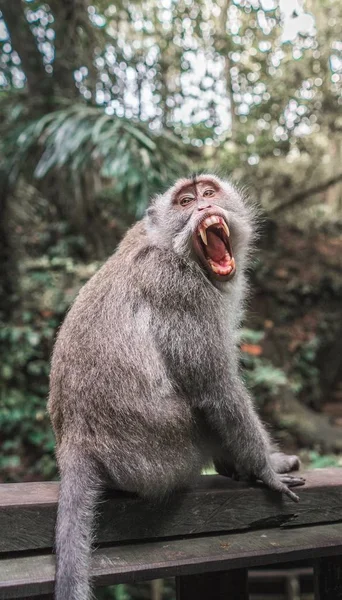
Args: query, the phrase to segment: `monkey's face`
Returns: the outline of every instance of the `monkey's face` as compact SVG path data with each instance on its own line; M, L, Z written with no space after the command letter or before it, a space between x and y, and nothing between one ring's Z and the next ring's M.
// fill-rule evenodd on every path
M200 264L212 279L226 281L232 278L236 271L236 266L231 243L227 212L223 209L223 191L215 180L211 178L202 178L183 185L173 196L173 206L184 218L188 219L191 227L191 239L193 252Z
M243 246L247 247L248 240L250 236L250 223L248 217L248 212L241 198L233 186L210 175L202 175L195 178L181 180L163 196L157 198L149 211L149 215L154 233L158 232L157 237L162 244L171 247L178 255L195 260L205 272L210 280L226 282L233 278L239 266L239 260L244 258Z

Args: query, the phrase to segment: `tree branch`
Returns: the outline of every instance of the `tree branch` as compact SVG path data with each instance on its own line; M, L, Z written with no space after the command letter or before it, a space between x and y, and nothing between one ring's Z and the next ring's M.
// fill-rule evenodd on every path
M310 196L320 193L324 191L330 187L342 181L342 173L337 174L339 175L334 176L322 183L302 191L295 194L286 201L284 203L280 204L269 211L272 216L289 208L290 207L303 201Z

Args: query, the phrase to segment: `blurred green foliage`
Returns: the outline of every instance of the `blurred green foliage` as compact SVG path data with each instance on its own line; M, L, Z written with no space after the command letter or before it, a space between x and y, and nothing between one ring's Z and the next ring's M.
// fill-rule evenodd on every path
M126 198L126 210L131 211L136 217L140 217L144 211L152 194L157 192L166 182L170 182L187 169L187 162L183 154L184 148L180 139L170 131L152 132L145 123L133 122L116 116L106 115L101 108L87 106L80 103L44 115L26 125L24 120L19 134L11 127L7 136L3 138L0 150L8 161L7 169L26 174L32 163L32 155L37 157L33 177L38 180L57 170L66 169L73 187L80 185L80 179L98 164L98 169L93 174L99 181L115 181L115 193Z
M126 230L143 212L151 196L160 191L176 177L200 170L214 171L246 183L270 219L269 251L254 269L253 278L261 290L278 275L269 267L277 250L279 264L283 264L288 252L279 253L278 231L283 225L300 226L302 239L324 229L333 240L314 261L338 254L339 212L341 205L341 100L339 74L341 68L339 30L341 3L337 0L296 2L293 10L281 0L205 0L165 3L97 0L93 2L18 0L1 4L0 21L0 317L2 327L0 337L0 404L1 478L14 480L55 477L53 442L45 407L48 390L49 358L57 328L81 285L93 274L103 260L112 253ZM269 337L264 323L250 324L241 334L241 360L246 381L262 410L287 388L309 404L319 406L322 394L320 358L323 342L335 344L336 299L341 289L334 264L326 275L294 276L291 264L288 277L267 289L263 296L272 297L277 313L275 332L324 300L329 307L323 317L320 305L321 327L312 326L311 333L276 361L268 347ZM291 343L296 334L290 331L283 344Z
M241 359L245 380L262 411L269 408L286 389L307 404L319 407L322 400L322 348L336 345L341 287L337 261L320 266L326 276L304 269L297 276L292 266L301 262L302 239L312 249L309 237L324 232L332 238L330 246L324 238L321 253L305 255L307 266L340 253L336 240L341 230L341 162L342 158L340 0L307 0L295 3L278 0L204 0L175 2L104 0L70 2L66 0L13 0L1 3L0 30L0 482L55 478L54 440L46 409L50 357L55 336L67 309L80 288L116 246L125 231L144 211L150 198L177 177L199 170L214 171L245 184L270 218L267 255L254 267L253 278L267 308L259 323L251 322L241 331ZM175 593L173 581L160 584L120 585L96 591L97 600L139 600L152 597L173 600ZM279 277L271 264L277 254L278 267L283 268L289 253L278 236L281 227L301 227L288 268L290 274ZM323 456L316 449L307 451L302 460L313 467L340 466L342 460L330 452ZM290 327L313 309L318 312L307 333ZM274 338L269 349L270 333L262 319L270 318L266 311L273 312ZM331 372L329 390L334 390L336 375ZM278 358L277 345L286 349Z
M175 581L167 579L165 580L157 580L150 582L135 584L123 584L96 590L96 594L95 596L97 600L149 600L151 597L162 600L175 600L176 594Z
M315 469L316 468L338 467L342 467L341 461L341 457L334 455L322 455L315 451L310 451L308 455L310 460L310 467Z
M287 376L280 368L276 368L274 364L268 359L263 356L252 354L253 348L259 349L258 344L264 339L265 333L264 331L243 328L240 333L240 340L252 346L245 345L246 351L241 354L241 361L243 369L242 373L248 388L252 391L261 409L271 397L275 397L279 391L281 387L289 383Z
M305 391L310 398L312 403L319 402L320 396L320 370L317 362L317 358L320 347L321 340L316 336L299 347L293 359L293 365L294 373L292 384L294 391L298 393Z
M0 436L1 442L0 473L11 473L11 480L29 480L37 475L43 479L55 478L56 469L53 457L54 441L45 405L48 389L49 358L56 327L56 319L40 324L31 322L33 314L27 312L22 315L24 324L3 327L0 332L0 360L1 364L0 407Z

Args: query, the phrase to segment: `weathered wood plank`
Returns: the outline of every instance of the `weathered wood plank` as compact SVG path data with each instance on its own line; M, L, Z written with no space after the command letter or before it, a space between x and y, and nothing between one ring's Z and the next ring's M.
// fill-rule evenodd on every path
M177 600L248 600L248 569L234 569L230 571L223 571L180 576L176 578Z
M48 594L40 594L36 595L35 593L34 598L37 600L54 600L54 594L52 593ZM24 597L16 598L16 600L29 600L27 599L31 597L33 596L29 596L29 597L26 594Z
M234 569L242 569L271 564L340 555L342 551L342 523L312 527L276 530L263 530L234 534L163 540L100 549L93 554L92 573L96 584L103 585L140 581L164 577L187 575ZM35 554L31 556L0 560L0 600L51 592L54 575L54 558L51 554L43 555Z
M314 566L314 576L315 600L342 600L342 555L325 558L321 558L315 561Z
M202 476L197 485L188 491L178 495L162 506L150 505L136 497L109 491L106 502L102 504L98 527L97 542L113 542L210 533L273 527L289 527L307 524L342 521L342 469L318 469L304 474L307 480L306 486L298 489L301 503L295 504L290 500L260 486L254 487L218 476ZM58 483L0 484L0 552L52 548L58 492Z

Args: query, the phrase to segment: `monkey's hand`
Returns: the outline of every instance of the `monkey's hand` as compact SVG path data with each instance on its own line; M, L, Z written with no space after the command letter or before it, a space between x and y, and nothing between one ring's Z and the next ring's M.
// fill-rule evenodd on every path
M261 473L256 475L257 479L261 480L268 487L272 490L280 492L285 494L295 502L299 502L299 497L293 492L288 488L293 487L301 486L305 484L305 478L298 476L293 476L286 474L277 474L270 465L266 465L262 470Z
M261 471L260 474L256 475L248 474L242 470L237 470L232 463L226 460L214 460L214 465L218 473L236 480L247 480L245 481L257 480L261 481L267 485L270 489L283 493L289 496L293 501L298 502L299 500L298 496L292 492L289 488L305 485L305 479L300 476L293 476L286 474L278 474L274 469L275 465L273 459L274 455L272 453L270 457L272 465L265 466ZM288 457L280 453L277 453L277 457L281 454L282 457L288 458L294 460L289 460L286 466L287 470L298 468L300 463L298 458L294 456ZM295 463L294 459L298 459Z

